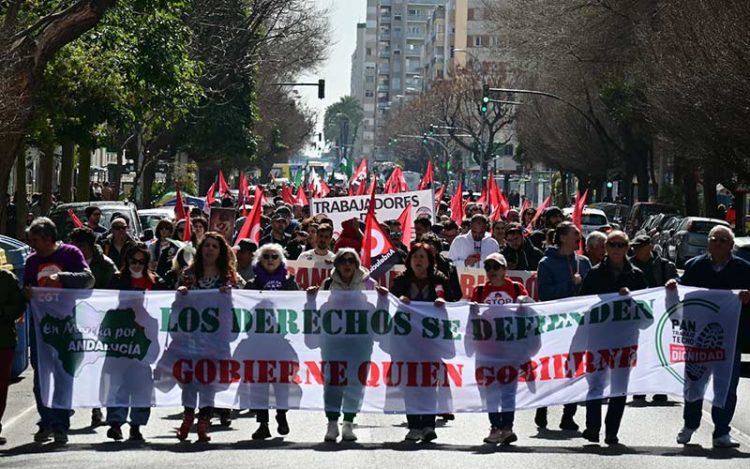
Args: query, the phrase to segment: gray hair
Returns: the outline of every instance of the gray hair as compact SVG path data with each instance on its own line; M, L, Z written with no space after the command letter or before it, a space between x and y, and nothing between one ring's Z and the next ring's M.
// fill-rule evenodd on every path
M586 248L589 249L596 247L602 246L606 243L607 235L602 232L598 231L593 231L587 236L586 241Z
M359 255L355 249L349 248L340 248L336 253L333 262L335 268L339 261L343 256L348 254L353 256L355 259L357 268L361 268L361 260Z
M254 263L259 263L262 258L264 254L270 253L279 255L282 263L286 263L286 259L284 249L280 244L274 243L269 243L261 246L256 252L254 258Z
M713 236L717 233L721 231L722 231L729 235L729 236L733 243L735 238L733 231L728 227L724 225L716 225L709 231L708 236L709 238Z
M50 238L54 241L57 241L57 228L54 222L50 219L46 217L36 217L27 229L27 235L33 235L45 238Z

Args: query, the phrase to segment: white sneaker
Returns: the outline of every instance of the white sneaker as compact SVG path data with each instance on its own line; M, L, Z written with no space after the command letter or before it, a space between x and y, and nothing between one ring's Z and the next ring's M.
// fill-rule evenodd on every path
M353 430L353 423L349 422L343 422L341 433L343 441L357 441L357 437Z
M404 440L411 441L418 441L422 439L422 431L419 429L410 429L406 435Z
M324 441L329 442L336 442L339 435L338 422L336 421L329 421L326 434L325 433Z
M696 429L690 429L684 426L679 432L677 436L676 440L678 444L688 444L690 441Z
M728 434L719 437L713 438L713 448L738 448L740 445L740 443L732 439L730 435Z

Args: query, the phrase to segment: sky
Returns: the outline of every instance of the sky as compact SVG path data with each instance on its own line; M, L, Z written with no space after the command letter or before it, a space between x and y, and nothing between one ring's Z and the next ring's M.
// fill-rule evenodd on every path
M328 61L322 65L318 71L311 72L300 78L300 82L317 82L318 78L326 79L326 97L323 101L317 98L317 87L302 87L298 88L300 95L309 107L318 112L318 132L322 127L322 122L325 108L350 92L351 56L356 46L356 23L366 21L366 0L311 0L319 7L328 8L331 28L331 43Z

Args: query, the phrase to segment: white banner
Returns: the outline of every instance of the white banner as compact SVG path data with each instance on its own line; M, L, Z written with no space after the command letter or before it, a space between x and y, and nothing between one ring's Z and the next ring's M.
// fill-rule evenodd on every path
M394 296L380 296L373 292L320 292L314 297L303 292L193 291L184 296L173 292L127 292L35 289L32 299L42 402L56 408L131 406L274 408L425 414L523 409L631 394L667 393L693 400L701 397L720 405L725 401L735 349L740 306L736 293L683 288L671 293L662 288L636 292L627 296L612 294L525 305L473 306L464 302L437 309L430 303L401 304Z
M396 194L376 194L375 198L376 202L375 214L378 221L382 223L399 217L409 203L412 203L412 219L427 217L434 223L435 219L434 208L434 195L432 190L421 190L423 191L404 192ZM337 234L341 232L342 222L349 219L357 217L364 222L368 210L370 195L365 196L352 196L317 199L310 199L310 213L312 217L321 214L326 216L334 222L334 230Z
M310 261L298 261L286 261L289 271L295 278L299 286L304 289L310 286L320 286L326 278L330 276L332 264ZM485 270L477 268L458 267L457 271L462 297L467 300L471 298L474 287L486 284ZM507 271L507 277L523 284L531 297L538 300L538 290L537 273L533 271ZM405 264L396 264L380 280L381 284L389 288L392 286L393 279L399 274L405 271Z

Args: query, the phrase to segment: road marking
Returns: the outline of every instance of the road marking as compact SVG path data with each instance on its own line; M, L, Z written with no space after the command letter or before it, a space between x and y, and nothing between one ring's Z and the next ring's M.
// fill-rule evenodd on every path
M30 406L24 410L19 414L8 420L3 424L3 430L7 431L9 429L16 423L22 419L25 415L32 411L36 409L36 404Z

